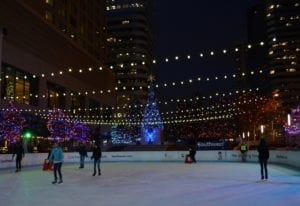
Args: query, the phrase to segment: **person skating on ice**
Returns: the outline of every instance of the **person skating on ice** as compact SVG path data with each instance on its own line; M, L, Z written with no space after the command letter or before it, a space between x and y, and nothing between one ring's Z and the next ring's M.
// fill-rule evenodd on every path
M79 167L80 169L84 168L84 166L85 158L88 157L87 152L86 145L85 147L84 143L81 142L79 146L78 153L79 151L80 159L80 167Z
M269 149L267 144L265 140L265 139L262 138L260 141L260 145L259 143L257 150L259 154L258 156L260 165L261 175L261 180L266 180L268 179L268 175L267 162L269 158Z
M53 180L52 184L57 184L55 183L61 184L63 181L61 170L62 165L64 156L63 154L63 150L62 149L57 142L55 142L49 158L50 161L53 162L54 168L53 167L54 177L54 182ZM57 172L59 176L59 180L57 183L58 178L57 177Z
M100 165L102 153L101 148L99 145L95 144L94 149L93 147L93 152L91 158L92 159L94 159L94 171L93 176L97 175L96 174L96 166L98 170L98 174L100 177L101 173Z
M17 172L21 171L21 165L22 159L25 155L23 145L22 147L22 142L20 141L18 141L15 146L14 151L13 149L13 153L12 160L16 154L16 168L15 172Z

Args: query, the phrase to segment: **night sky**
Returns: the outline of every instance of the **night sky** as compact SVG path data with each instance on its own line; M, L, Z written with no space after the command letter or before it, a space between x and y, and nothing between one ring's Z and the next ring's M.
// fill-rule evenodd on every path
M234 59L232 55L224 55L201 59L200 60L199 53L216 49L231 48L246 41L246 21L247 9L254 5L259 0L189 0L185 1L179 0L154 0L154 34L156 50L156 57L159 61L157 65L157 75L156 79L158 83L185 80L192 78L210 76L212 77L227 74L231 74L235 72ZM189 97L197 91L203 94L212 94L219 90L232 91L235 83L227 81L221 81L208 84L194 84L184 89L177 88L159 89L157 93L160 99L167 99L171 97ZM181 60L174 63L160 63L167 57L174 59L175 55L184 56L185 60ZM186 54L191 54L192 60L186 60Z

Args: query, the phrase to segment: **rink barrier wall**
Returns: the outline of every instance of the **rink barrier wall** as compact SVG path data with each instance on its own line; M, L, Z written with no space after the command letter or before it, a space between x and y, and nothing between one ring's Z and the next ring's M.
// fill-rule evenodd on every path
M127 152L103 152L101 161L104 162L184 162L185 158L189 151L135 151L131 152L125 151ZM196 161L215 161L224 162L228 161L233 162L242 162L242 156L240 151L234 150L215 150L211 151L197 151L196 156ZM271 150L270 153L269 163L282 164L300 168L300 151L283 151ZM38 166L43 164L49 153L26 153L22 161L22 165L26 167L29 166ZM12 154L0 154L0 169L11 168L15 168L15 160L12 159ZM78 152L72 153L64 153L64 163L79 163L80 159ZM247 154L246 162L258 162L258 155L257 151L248 151ZM86 162L92 162L91 158L91 153L88 153L88 157L86 158Z

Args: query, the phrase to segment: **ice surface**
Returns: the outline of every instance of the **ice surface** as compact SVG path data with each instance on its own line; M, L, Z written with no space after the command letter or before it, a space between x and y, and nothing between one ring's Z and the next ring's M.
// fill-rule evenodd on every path
M134 163L101 163L102 176L92 176L93 170L92 164L88 163L84 169L79 169L77 164L65 164L62 168L65 183L61 185L52 185L53 175L51 171L44 171L40 168L23 168L23 172L17 173L12 170L0 170L0 206L59 206L87 206L91 205L112 206L194 206L201 205L205 206L214 205L272 206L281 205L294 206L300 206L300 171L294 170L276 165L269 165L269 180L265 182L260 181L259 164L248 163L206 162L200 162L195 164L169 163L138 162Z

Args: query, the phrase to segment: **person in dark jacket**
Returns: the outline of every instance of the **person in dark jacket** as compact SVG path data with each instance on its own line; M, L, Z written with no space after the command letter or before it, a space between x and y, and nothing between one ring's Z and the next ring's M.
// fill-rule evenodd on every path
M80 169L85 167L84 166L85 157L88 157L87 152L87 150L84 144L82 143L80 143L78 151L80 155L80 167L79 167Z
M100 165L102 153L101 148L99 145L95 144L94 149L93 147L93 152L91 158L92 159L94 159L94 171L93 176L97 175L96 174L96 165L98 170L98 175L100 176L101 174Z
M23 145L22 147L22 142L20 141L21 142L17 142L13 151L13 157L12 157L13 159L16 154L16 168L15 172L17 172L21 171L21 163L22 159L25 155Z
M195 158L196 152L196 146L191 146L189 149L189 156L190 156L193 163L196 163L197 162Z
M267 162L269 158L269 149L267 144L265 140L266 139L261 139L257 149L259 154L258 156L259 158L261 173L261 178L262 180L266 180L268 179L268 175Z

